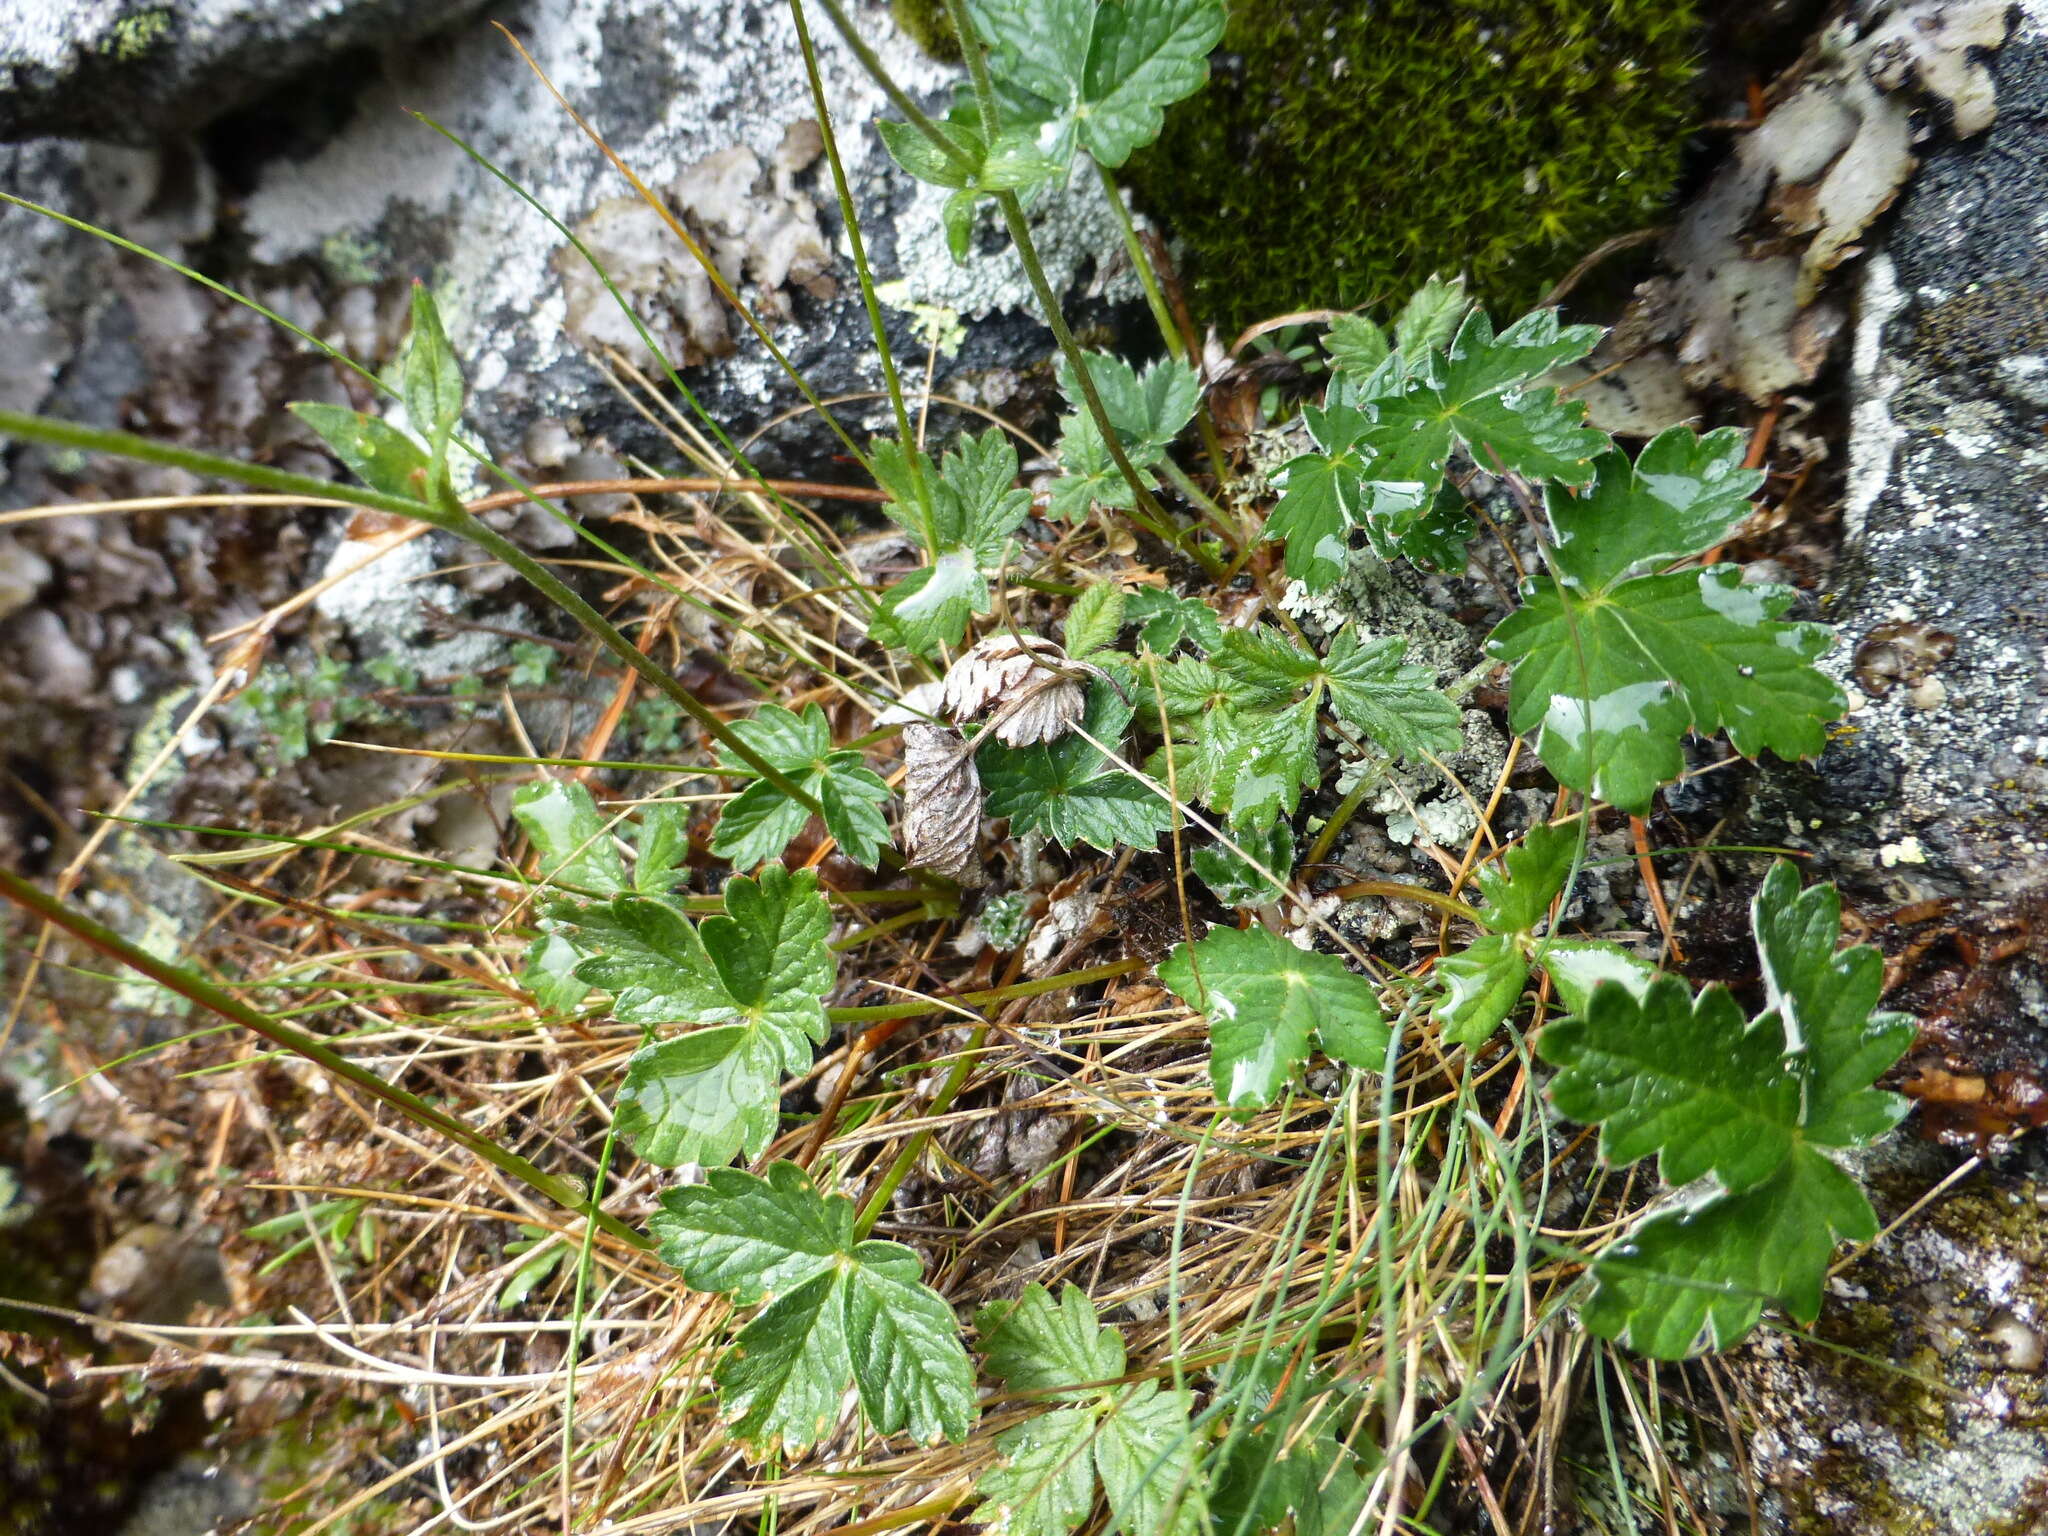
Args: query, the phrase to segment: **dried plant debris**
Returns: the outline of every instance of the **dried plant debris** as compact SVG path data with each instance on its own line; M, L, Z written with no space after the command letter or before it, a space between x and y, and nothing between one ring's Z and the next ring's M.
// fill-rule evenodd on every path
M1662 247L1671 274L1645 282L1620 325L1577 375L1602 375L1604 386L1586 397L1599 423L1617 431L1653 431L1691 412L1683 390L1731 389L1758 401L1816 377L1845 321L1843 305L1822 295L1827 276L1855 254L1870 224L1889 207L1918 164L1917 147L1945 127L1960 138L1988 129L1997 111L1993 83L1983 56L2004 44L2009 26L2005 0L1864 0L1824 33L1763 120L1742 136L1733 155L1679 220Z
M927 869L972 887L983 883L977 848L983 793L972 745L950 729L920 721L904 725L902 734L905 756L902 825L909 866Z
M1001 632L977 643L952 666L943 682L943 708L949 719L962 724L988 716L988 731L1005 746L1018 747L1059 739L1081 722L1085 708L1087 679L1107 676L1099 666L1071 660L1060 643L1038 637Z

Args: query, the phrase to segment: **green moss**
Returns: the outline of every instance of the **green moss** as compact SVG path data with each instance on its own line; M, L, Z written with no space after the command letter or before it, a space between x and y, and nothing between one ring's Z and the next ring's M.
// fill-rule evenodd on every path
M1657 221L1677 173L1680 146L1698 111L1690 88L1701 29L1692 0L1244 0L1235 7L1208 91L1168 117L1165 135L1128 173L1142 205L1190 246L1192 283L1211 319L1229 326L1294 309L1387 302L1402 297L1431 272L1469 272L1479 296L1498 311L1525 307L1602 240Z
M124 63L133 62L145 56L170 27L172 14L168 7L157 7L136 12L117 20L103 49L112 58Z
M957 34L947 10L946 0L890 0L890 13L902 31L929 56L942 63L960 63L963 57Z

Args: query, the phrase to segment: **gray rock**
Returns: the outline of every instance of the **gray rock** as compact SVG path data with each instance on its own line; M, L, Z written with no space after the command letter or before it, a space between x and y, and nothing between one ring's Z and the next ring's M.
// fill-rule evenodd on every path
M66 135L150 148L166 136L196 129L277 84L355 50L378 50L414 41L476 10L481 0L157 0L26 0L0 10L0 140Z
M1828 871L1868 894L1902 902L1933 895L1999 896L2034 887L2048 876L2048 438L2048 86L2048 31L2031 19L1995 63L2000 114L1984 140L1935 148L1863 274L1853 359L1845 554L1822 612L1843 634L1831 664L1852 694L1849 727L1814 767L1767 775L1751 823L1758 837L1816 850Z

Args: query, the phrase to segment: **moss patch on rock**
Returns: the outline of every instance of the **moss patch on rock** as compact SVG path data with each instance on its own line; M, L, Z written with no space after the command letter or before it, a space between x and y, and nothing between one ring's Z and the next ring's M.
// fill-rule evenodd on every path
M1313 305L1351 307L1399 298L1434 271L1470 273L1478 296L1498 311L1524 307L1602 240L1657 221L1677 175L1680 147L1700 111L1692 90L1701 23L1690 0L1238 0L1208 90L1168 119L1164 137L1127 172L1142 206L1189 246L1191 278L1207 318L1228 326Z

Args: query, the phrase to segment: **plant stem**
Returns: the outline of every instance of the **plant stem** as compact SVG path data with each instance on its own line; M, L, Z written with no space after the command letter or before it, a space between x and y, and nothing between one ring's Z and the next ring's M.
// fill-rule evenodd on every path
M802 0L789 1L835 190L886 388L920 502L920 509L928 530L932 521L929 497L898 374L867 257L860 222L844 169Z
M837 30L865 71L905 119L937 147L955 168L971 176L979 170L973 162L934 121L917 106L888 73L878 56L859 34L839 0L819 0Z
M311 1061L422 1126L433 1129L565 1209L582 1214L608 1234L642 1251L653 1248L649 1239L595 1207L595 1201L574 1182L546 1172L456 1118L330 1049L324 1042L247 1005L231 993L191 971L150 953L8 870L0 869L0 894L170 990Z
M855 1241L865 1239L886 1209L894 1194L919 1160L933 1133L932 1128L928 1127L915 1135L901 1149L857 1216L854 1231ZM929 1119L943 1116L959 1093L976 1063L991 1026L985 1022L974 1027L964 1048L950 1069L944 1082L925 1113Z
M1170 355L1177 360L1187 360L1187 344L1172 319L1148 255L1144 249L1122 195L1109 169L1090 156L1108 203L1117 217L1128 256L1138 277L1157 325Z

